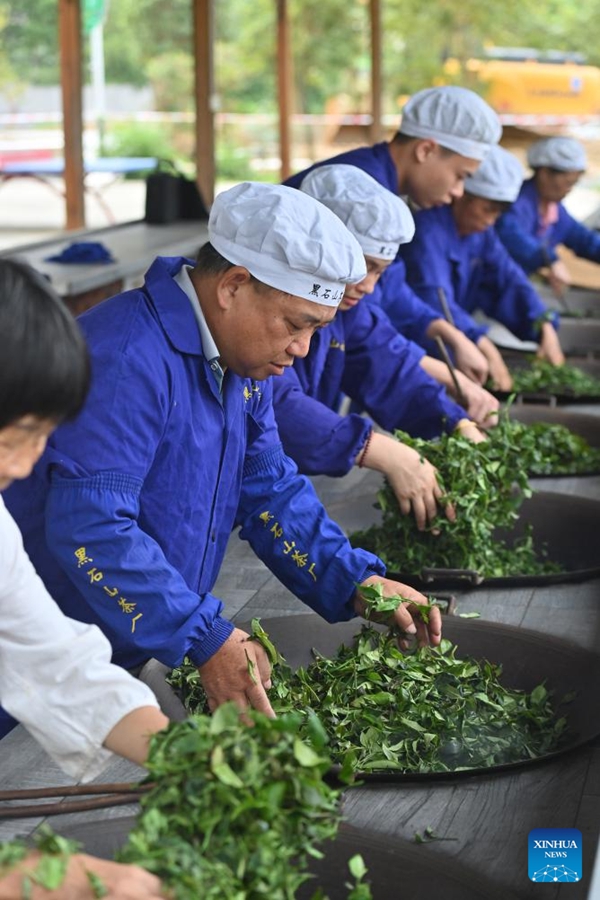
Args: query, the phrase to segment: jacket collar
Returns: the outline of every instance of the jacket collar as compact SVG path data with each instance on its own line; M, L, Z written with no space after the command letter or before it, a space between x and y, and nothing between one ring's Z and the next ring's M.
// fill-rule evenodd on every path
M182 353L203 356L202 342L197 322L189 300L185 293L173 279L184 264L194 265L193 261L182 257L157 257L145 275L145 290L154 308L164 330L173 346Z

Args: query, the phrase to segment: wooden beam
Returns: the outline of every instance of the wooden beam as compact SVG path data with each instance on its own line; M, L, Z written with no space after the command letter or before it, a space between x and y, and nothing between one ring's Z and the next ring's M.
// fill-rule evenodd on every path
M291 175L291 128L290 121L292 109L292 54L289 15L287 0L277 0L277 75L279 119L279 134L281 169L281 180L283 181Z
M83 152L82 65L81 6L79 0L59 0L59 36L64 145L64 173L66 208L66 229L71 230L85 227L84 180Z
M370 138L373 143L380 141L383 137L382 120L382 38L381 15L381 0L370 0L369 6L370 12L371 56L371 104L372 122L370 130Z
M214 15L213 0L192 0L193 18L193 50L195 62L195 85L196 133L195 137L196 149L197 180L200 191L205 202L210 205L214 199L215 179L216 172L215 166L214 87L213 60L214 26Z

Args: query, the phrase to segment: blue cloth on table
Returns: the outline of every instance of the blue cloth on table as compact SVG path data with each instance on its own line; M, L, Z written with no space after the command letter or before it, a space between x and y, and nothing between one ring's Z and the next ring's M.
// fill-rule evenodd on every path
M116 262L111 252L101 242L73 242L59 254L46 258L45 261L72 264L107 263Z

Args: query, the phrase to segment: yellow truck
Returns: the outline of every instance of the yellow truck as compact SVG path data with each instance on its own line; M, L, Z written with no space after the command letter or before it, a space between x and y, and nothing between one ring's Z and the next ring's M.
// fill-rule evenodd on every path
M585 121L600 117L600 68L586 65L582 55L554 52L545 53L527 49L493 48L487 51L484 58L467 60L463 67L457 59L447 59L444 68L444 74L448 81L453 80L459 75L481 93L499 114L505 124L553 124L575 119Z

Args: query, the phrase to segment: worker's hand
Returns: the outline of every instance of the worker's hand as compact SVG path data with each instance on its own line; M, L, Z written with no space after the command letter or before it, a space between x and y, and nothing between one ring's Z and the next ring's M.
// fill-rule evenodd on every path
M455 328L454 330L455 334L449 342L453 353L456 367L469 379L483 386L489 375L489 365L488 361L477 345L468 338L462 332Z
M87 873L92 873L98 877L108 893L102 895L108 900L156 900L167 897L167 892L163 893L159 879L138 866L121 864L96 858L85 854L75 854L70 858L65 878L61 886L49 892L44 888L34 884L28 896L33 900L41 900L50 896L56 900L90 900L99 895L93 888ZM33 852L8 874L0 880L0 900L15 900L24 896L23 879L26 872L35 870L40 853Z
M455 428L455 433L475 443L479 443L485 441L486 437L478 428L475 423L466 419L464 419L459 422Z
M363 466L382 472L386 477L397 499L402 515L414 514L418 530L423 530L431 523L438 513L438 503L442 496L442 491L437 480L435 467L425 459L416 451L388 436L373 432L366 454L360 458ZM455 514L452 506L448 505L445 511L449 519L454 520Z
M571 278L565 263L559 259L554 261L547 271L547 280L555 295L559 298L563 296L566 289L571 283Z
M400 595L407 599L392 613L370 614L369 619L396 627L401 632L408 635L416 635L419 646L436 646L440 644L442 628L441 615L439 607L432 607L427 610L427 621L419 615L419 606L427 603L427 598L421 593L407 585L379 576L371 576L361 583L366 586L380 583L383 587L384 596ZM359 587L354 602L355 612L359 615L364 615L367 607L366 601L362 598ZM404 637L400 642L403 649L407 649L408 643Z
M439 337L452 352L456 367L467 376L478 383L483 384L488 376L488 364L485 357L476 346L464 333L444 319L435 319L427 326L426 337L433 341Z
M484 429L489 429L497 425L500 404L497 398L478 384L468 378L461 372L456 372L457 380L466 404L466 409L470 417L477 426ZM457 399L456 392L451 390L452 395Z
M559 337L553 325L549 322L543 322L541 329L541 334L537 356L542 359L546 360L553 365L561 365L565 363L565 357L561 347Z
M503 391L511 391L513 383L511 375L498 349L486 335L478 340L478 346L487 359L489 367L489 377L496 390Z
M271 686L271 666L266 652L259 642L248 639L249 635L236 627L230 636L216 653L198 669L211 712L227 701L234 701L242 713L251 707L275 719L275 714L268 699L266 692Z

